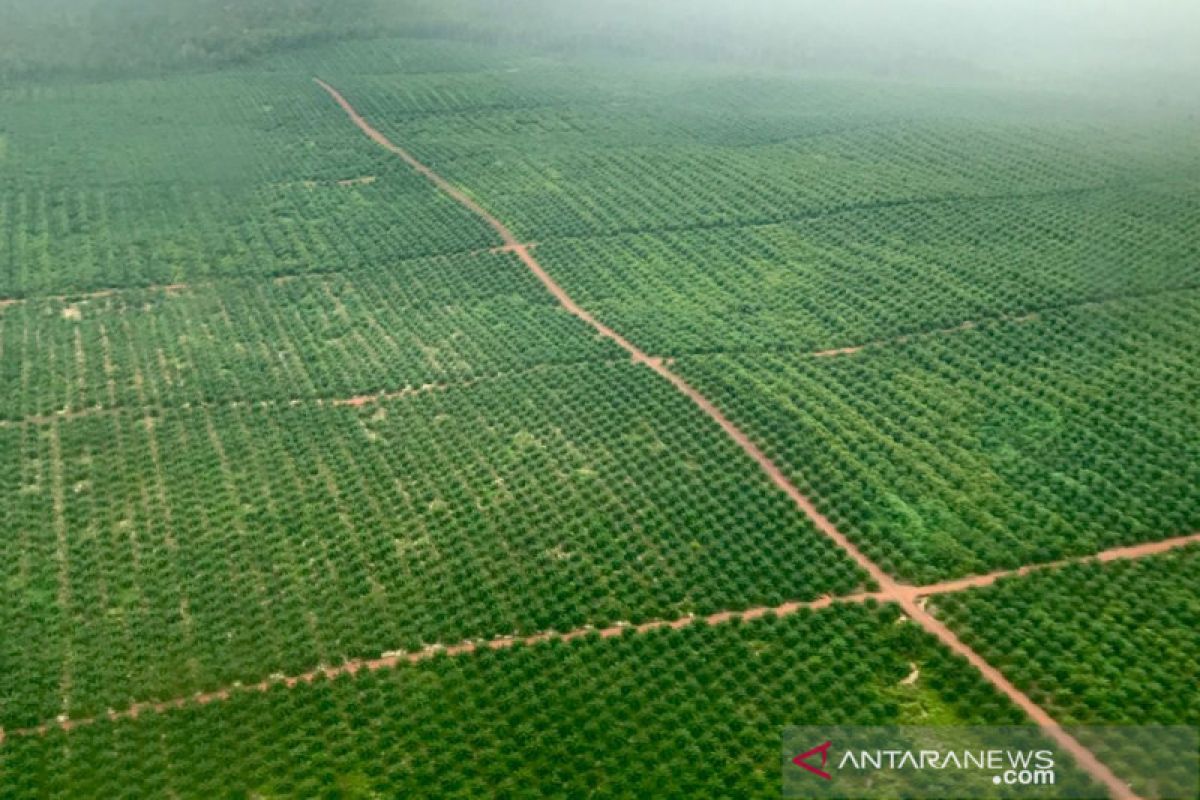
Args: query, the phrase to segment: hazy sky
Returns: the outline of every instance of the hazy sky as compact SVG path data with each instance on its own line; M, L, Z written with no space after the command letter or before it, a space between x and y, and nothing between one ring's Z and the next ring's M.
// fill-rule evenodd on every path
M951 53L1002 68L1028 72L1043 69L1073 70L1099 67L1113 71L1149 67L1168 69L1194 68L1200 61L1200 3L1195 0L1014 0L971 2L960 0L899 0L895 2L851 0L825 6L837 8L837 15L854 8L857 20L849 24L873 28L873 33L884 38L902 35L914 43L926 41Z
M982 68L1026 75L1050 72L1061 74L1101 70L1108 73L1187 70L1195 76L1200 65L1200 0L685 0L660 0L653 4L634 4L624 0L603 0L594 4L618 11L649 7L669 8L683 22L708 18L724 21L736 36L767 41L791 40L802 46L844 48L868 60L872 55L921 56L976 63ZM574 4L569 0L562 7L569 10Z
M639 35L651 46L705 45L721 51L804 67L862 68L873 71L972 78L983 75L1014 78L1030 83L1121 92L1163 91L1187 102L1190 93L1200 106L1200 0L440 0L444 8L465 6L468 17L478 21L481 7L493 10L484 26L509 17L539 31L590 31L593 41L608 36L615 41Z
M1145 101L1200 108L1200 0L376 0L394 10L409 2L423 2L481 33L497 32L510 38L576 39L589 44L614 44L670 54L688 50L806 70L866 71L891 75L941 79L1009 78L1048 88L1107 93Z
M805 69L865 70L892 74L974 79L982 75L1014 77L1028 82L1142 93L1168 92L1186 102L1190 93L1200 107L1200 0L354 0L353 19L379 32L441 25L476 36L518 39L570 49L575 43L610 44L642 52L690 50L718 56L746 58ZM147 49L146 39L179 49L173 38L236 36L251 18L256 28L290 29L305 21L318 28L346 11L348 0L0 0L0 61L56 44L69 54L107 47L121 55ZM175 20L170 30L145 30L150 19Z

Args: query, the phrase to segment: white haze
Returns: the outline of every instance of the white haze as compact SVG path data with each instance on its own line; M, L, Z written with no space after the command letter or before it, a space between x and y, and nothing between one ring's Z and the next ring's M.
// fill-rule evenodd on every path
M1200 106L1200 0L792 0L438 0L443 9L454 8L478 31L502 28L587 43L669 51L688 50L718 57L756 60L782 66L851 70L955 80L1000 79L1058 88L1141 95Z

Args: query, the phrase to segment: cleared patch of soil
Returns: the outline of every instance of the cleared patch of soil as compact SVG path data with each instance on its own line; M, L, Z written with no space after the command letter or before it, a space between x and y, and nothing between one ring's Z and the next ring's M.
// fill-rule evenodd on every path
M814 357L829 357L843 355L851 355L860 352L864 346L853 346L826 350L815 352L811 354Z
M337 406L360 407L380 402L410 397L433 391L442 391L448 389L451 384L443 383L428 383L419 387L413 388L407 388L394 392L387 392L336 399L329 401L330 405ZM465 382L460 385L469 385L474 382Z

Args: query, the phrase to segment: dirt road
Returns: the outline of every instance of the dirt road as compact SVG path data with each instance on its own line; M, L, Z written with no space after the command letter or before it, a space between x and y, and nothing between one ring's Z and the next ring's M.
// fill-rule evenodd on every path
M919 596L930 596L955 592L987 586L1002 578L1028 574L1032 572L1058 568L1075 563L1094 560L1102 563L1141 558L1167 552L1187 545L1200 543L1200 532L1157 541L1128 546L1117 547L1091 555L1023 566L1012 570L1003 570L917 587L914 591Z
M898 583L849 541L749 438L708 399L665 365L662 359L653 358L577 305L564 289L553 280L530 252L505 225L476 202L370 125L336 89L317 77L315 82L328 93L365 135L400 158L491 226L564 308L622 347L635 362L645 364L687 396L721 427L793 501L823 533L837 544L877 582L882 599L897 602L911 618L953 651L965 657L986 679L1023 710L1091 775L1107 787L1112 797L1123 800L1135 797L1131 790L1088 750L1059 726L1054 719L944 625L919 605L911 587Z
M532 645L553 640L568 642L594 633L606 639L629 633L639 634L665 628L679 629L695 624L719 625L735 620L749 621L771 615L786 617L804 609L819 610L834 604L895 601L895 597L882 592L862 592L835 597L827 595L815 600L790 602L774 607L757 607L741 610L724 610L701 617L691 615L669 620L650 620L634 625L619 625L598 629L586 626L564 632L544 631L521 637L500 637L484 641L468 641L450 645L433 645L417 651L389 653L373 659L355 659L333 666L324 666L295 675L263 680L256 684L225 687L205 693L167 700L136 703L126 710L110 712L107 716L76 719L62 718L35 727L10 730L8 736L42 735L54 728L69 730L103 720L136 719L140 714L151 711L160 713L194 704L202 705L228 699L238 691L263 691L280 684L290 687L312 682L321 676L332 678L344 675L395 667L402 663L418 663L438 655L466 655L484 649L501 650L518 644ZM1105 562L1146 557L1200 542L1200 532L1132 547L1122 547L1087 556L929 585L905 587L904 591L922 613L921 600L927 596L950 593L988 585L1003 577L1022 575L1037 569L1054 569L1089 561ZM7 733L0 727L0 745L4 742ZM912 607L904 607L910 615Z

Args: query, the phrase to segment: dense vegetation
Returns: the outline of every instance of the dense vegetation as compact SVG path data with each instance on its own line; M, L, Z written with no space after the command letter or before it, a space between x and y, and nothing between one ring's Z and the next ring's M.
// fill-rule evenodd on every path
M585 306L652 352L674 355L728 351L819 350L856 345L919 331L954 327L968 320L1020 314L1079 302L1173 289L1200 287L1200 192L1186 184L1164 183L1138 187L1074 189L1050 193L982 199L920 201L861 209L799 222L550 241L539 247L538 256Z
M790 724L1014 724L1022 716L964 663L948 654L910 624L897 624L896 609L841 606L822 611L713 627L698 625L611 640L587 639L451 658L267 693L236 693L230 701L116 723L103 722L69 733L14 740L0 750L0 798L36 796L48 789L100 796L317 796L540 797L779 797L780 730ZM915 663L921 674L916 684L900 685Z
M1200 583L1200 547L1132 562L1092 563L1002 581L992 587L936 598L936 610L974 647L1065 724L1098 726L1113 725L1200 725L1200 690L1194 677L1200 672L1200 603L1195 589ZM1095 737L1099 753L1140 791L1169 775L1144 774L1148 764L1103 747L1104 737ZM1176 765L1185 777L1190 766L1185 759ZM1186 796L1161 790L1159 796Z
M950 335L931 335L829 359L798 353L686 357L676 362L679 369L730 411L831 518L885 568L919 582L1093 552L1122 543L1159 539L1200 529L1195 490L1200 484L1200 409L1194 401L1200 385L1200 357L1195 331L1200 321L1200 292L1186 291L1170 297L1156 296L1045 312L1036 319L998 322Z
M402 259L485 248L499 243L491 229L391 156L361 137L348 135L344 116L306 76L243 72L154 81L16 88L0 93L6 113L0 135L0 177L6 185L0 203L0 298L193 281L219 277L267 277L390 265Z
M1054 266L1054 276L1092 286L1114 281L1080 277L1099 253L1104 264L1127 263L1133 276L1113 287L1162 282L1163 264L1178 257L1194 262L1197 160L1186 125L1155 131L1107 131L1049 115L1033 100L993 92L975 96L943 90L824 79L798 80L722 67L690 69L541 59L524 52L412 39L321 46L274 56L257 67L157 81L130 80L92 85L18 85L5 90L0 173L10 183L0 208L0 296L185 281L217 275L283 274L389 263L401 258L473 249L495 243L491 231L384 151L347 130L341 112L308 81L315 72L335 81L376 124L474 194L528 240L675 230L677 237L566 243L545 247L547 262L582 299L623 324L622 306L659 303L636 281L615 309L603 287L604 254L632 248L621 260L644 273L678 266L671 293L700 306L714 277L738 295L752 292L757 262L791 274L863 268L887 274L930 261L969 287L1028 273L1029 257ZM775 234L774 249L739 267L772 231L725 230L849 212L851 217L811 229L812 245L798 250ZM686 271L709 244L703 227L736 261L696 284ZM879 231L846 261L846 236L866 224ZM960 257L978 239L990 252L981 267ZM695 349L688 337L647 341L657 349ZM1014 225L1022 228L1019 254L1002 250ZM654 308L678 321L681 312L661 302ZM1135 199L1106 190L1139 185ZM777 310L796 316L805 307L793 301ZM965 204L959 220L957 198L999 198Z
M861 590L867 579L692 402L563 310L485 224L359 132L310 78L330 78L372 122L509 224L584 307L669 363L732 417L839 526L894 575L921 582L1200 529L1199 182L1194 121L1144 127L1113 123L1031 94L767 73L738 67L585 57L482 44L469 24L430 22L431 2L405 22L416 38L355 40L382 31L364 5L290 1L273 21L262 3L118 3L143 9L145 52L100 39L110 12L85 0L46 0L65 34L49 56L0 22L0 477L0 728L78 717L425 645L778 604ZM0 747L0 795L421 795L778 796L778 729L802 723L1004 723L1023 719L971 671L886 608L840 607L789 618L481 653L264 695L236 690L230 702L30 738L9 736ZM1086 619L1049 575L938 603L946 618L1031 692L1069 720L1195 722L1194 696L1172 676L1195 674L1194 643L1170 625L1195 626L1190 556L1065 574L1080 596L1107 598L1109 613ZM1053 652L1033 656L988 626L1028 607L1054 631ZM1167 581L1128 608L1106 583L1152 584ZM810 351L863 344L855 355L817 359ZM1158 687L1175 702L1143 702ZM1170 650L1152 665L1139 653Z
M331 400L517 372L548 365L610 359L624 354L559 306L515 256L483 254L382 263L372 268L282 280L236 279L169 290L124 291L100 297L33 300L0 310L0 341L9 357L0 362L0 380L13 389L0 398L0 417L17 420L38 415L118 407L161 408L193 403L266 402L317 398Z
M477 63L475 51L447 51L453 70L395 77L389 54L407 43L387 40L360 46L328 48L320 70L386 133L474 193L521 236L528 240L772 223L897 204L1076 192L1189 177L1194 220L1194 183L1200 164L1193 146L1194 126L1183 124L1135 130L1104 128L1047 111L1038 99L986 91L973 95L950 90L822 78L793 79L719 67L637 69L625 63L535 60L502 53L489 70L467 73L458 68L459 57Z
M59 422L0 428L0 500L6 510L8 535L0 539L0 567L7 600L0 608L0 708L5 726L32 724L60 713L91 714L138 699L163 698L391 650L472 638L736 609L855 590L865 578L835 546L818 534L744 454L687 400L643 368L616 363L555 368L356 409L303 405L194 407L166 413L121 412Z
M152 0L10 0L0 6L0 79L27 81L80 79L91 80L225 66L287 48L372 32L379 0L339 0L335 3L308 0Z

